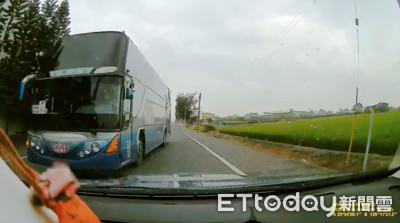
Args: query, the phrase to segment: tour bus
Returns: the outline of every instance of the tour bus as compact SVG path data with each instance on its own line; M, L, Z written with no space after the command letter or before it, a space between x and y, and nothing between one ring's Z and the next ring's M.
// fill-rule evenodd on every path
M62 43L62 49L56 68L47 75L29 75L21 82L20 99L24 98L30 102L31 114L27 144L27 152L29 161L45 165L50 165L55 161L62 161L68 163L72 169L85 169L112 170L121 168L133 162L140 164L146 154L161 145L165 145L170 135L171 102L169 89L157 73L128 36L123 32L95 32L74 35L63 38Z

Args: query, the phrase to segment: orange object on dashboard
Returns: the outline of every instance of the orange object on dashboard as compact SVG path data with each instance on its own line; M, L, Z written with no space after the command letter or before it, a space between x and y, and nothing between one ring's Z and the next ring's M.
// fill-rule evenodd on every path
M71 197L70 195L70 200L69 200L65 202L60 202L55 206L51 209L56 213L57 217L58 215L59 221L61 223L77 222L88 223L100 223L99 219L94 214L86 204L74 193Z
M8 160L12 169L19 175L26 184L30 186L32 190L31 199L32 203L37 206L45 204L44 205L52 209L58 217L60 223L80 222L85 223L100 223L100 221L88 206L76 195L76 191L79 186L79 184L67 165L62 163L57 163L52 167L46 170L44 173L40 174L28 166L20 157L11 141L5 132L0 127L0 152L4 159ZM49 223L50 219L45 213L41 213L45 220ZM40 211L42 209L36 209Z

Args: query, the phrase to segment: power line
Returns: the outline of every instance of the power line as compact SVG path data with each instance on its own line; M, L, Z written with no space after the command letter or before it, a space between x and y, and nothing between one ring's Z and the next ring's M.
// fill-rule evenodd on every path
M297 23L301 20L305 13L305 11L311 6L308 4L304 6L299 13L298 12L294 18L285 26L272 42L270 46L270 48L271 52L276 43L278 43L280 39L282 39L293 27L297 25ZM295 24L292 26L293 22ZM297 22L295 21L298 20ZM265 52L264 50L264 52L263 55Z
M305 15L316 2L316 0L313 0L304 5L285 27L284 27L278 35L274 38L272 42L267 49L264 50L254 58L250 62L243 66L243 69L250 70L253 62L257 59L262 57L267 54L267 58L268 57L279 42L282 38L283 38L301 21Z
M264 52L261 56L266 55L264 54L268 53L267 57L271 54L274 48L276 47L280 40L282 40L290 31L294 29L297 25L304 17L314 4L313 2L309 2L285 27L281 32L274 40L271 45L270 44L269 50L264 51Z

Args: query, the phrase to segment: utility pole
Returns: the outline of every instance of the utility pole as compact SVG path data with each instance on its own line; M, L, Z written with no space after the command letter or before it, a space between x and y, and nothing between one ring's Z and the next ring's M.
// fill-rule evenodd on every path
M184 126L185 128L187 124L186 123L186 106L184 109Z
M201 99L201 93L199 93L199 101L198 114L198 120L200 120L200 113Z
M198 110L197 125L197 133L199 131L200 123L200 113L201 99L201 93L199 93L199 103Z

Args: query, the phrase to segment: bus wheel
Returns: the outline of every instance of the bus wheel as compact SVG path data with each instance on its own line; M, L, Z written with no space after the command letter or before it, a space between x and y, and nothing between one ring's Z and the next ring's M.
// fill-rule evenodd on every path
M137 154L138 156L137 161L137 165L140 165L142 163L145 153L145 146L144 141L142 137L140 137L137 145Z

